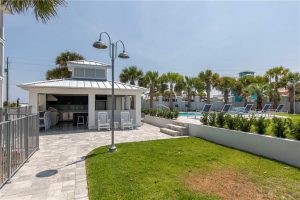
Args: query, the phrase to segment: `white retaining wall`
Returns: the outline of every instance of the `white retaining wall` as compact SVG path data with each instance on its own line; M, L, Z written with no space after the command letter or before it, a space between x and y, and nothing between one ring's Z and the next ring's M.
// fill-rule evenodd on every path
M220 144L259 155L286 163L300 168L300 141L293 140L287 139L283 139L270 136L255 134L257 133L248 133L244 132L225 129L202 125L189 124L189 135L198 137Z
M169 119L162 118L158 117L151 116L149 115L145 115L144 122L152 125L157 126L161 128L167 128L167 124L172 124L173 122L173 120Z

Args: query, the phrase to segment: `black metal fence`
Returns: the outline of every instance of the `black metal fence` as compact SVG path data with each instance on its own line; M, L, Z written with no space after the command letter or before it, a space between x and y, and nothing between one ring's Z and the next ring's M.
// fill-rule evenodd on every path
M0 123L0 189L17 171L30 157L39 147L39 114L33 114L27 115L28 113L15 113L11 114L6 114L9 120Z

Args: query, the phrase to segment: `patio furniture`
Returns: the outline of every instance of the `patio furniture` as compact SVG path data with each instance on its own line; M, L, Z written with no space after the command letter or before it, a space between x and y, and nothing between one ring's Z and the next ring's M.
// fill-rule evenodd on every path
M265 104L263 108L262 109L262 110L256 112L255 115L259 115L260 113L261 117L264 113L266 115L264 116L269 115L269 110L271 106L271 104Z
M77 128L80 124L81 125L85 126L85 117L83 116L78 116L77 121Z
M42 112L41 111L39 120L40 122L39 127L42 128L44 128L46 132L51 126L51 123L50 112L48 111L44 112Z
M212 106L212 104L205 104L202 110L195 110L197 111L193 114L195 115L192 117L196 119L197 115L197 114L201 113L199 114L208 113L209 113Z
M272 116L275 116L274 112L275 113L288 113L286 112L288 111L284 112L284 109L285 105L283 104L279 104L275 110L271 110L270 108L270 116L272 113Z
M221 112L226 113L228 113L232 105L233 104L225 104L222 109Z
M133 129L133 120L134 119L130 118L130 113L128 112L121 112L121 128L123 131L126 127L127 128Z
M205 104L202 110L201 111L199 110L195 112L204 113L209 113L212 106L212 104Z
M119 122L114 122L114 128L115 130L119 129Z
M233 113L234 115L238 114L243 115L250 115L250 112L253 106L253 104L248 104L243 108L243 110L235 112L237 111L234 111Z
M282 104L279 104L275 110L275 112L283 112L284 106L286 105Z
M100 131L102 127L103 128L109 130L110 130L110 119L108 119L108 113L106 112L98 112L98 131Z

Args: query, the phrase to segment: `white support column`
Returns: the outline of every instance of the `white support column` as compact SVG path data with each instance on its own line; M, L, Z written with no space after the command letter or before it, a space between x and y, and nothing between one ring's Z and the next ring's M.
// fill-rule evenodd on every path
M141 95L139 94L137 95L135 95L134 98L135 103L136 119L136 126L141 126Z
M38 94L38 104L39 106L38 107L39 111L46 111L46 100L47 102L46 98L46 94Z
M95 118L96 120L95 105L95 94L93 93L88 95L88 128L91 129L95 129L96 127Z
M130 96L126 96L126 101L125 110L130 110L131 101Z
M30 109L32 109L32 113L38 113L38 93L31 91L29 91L29 106L33 107Z

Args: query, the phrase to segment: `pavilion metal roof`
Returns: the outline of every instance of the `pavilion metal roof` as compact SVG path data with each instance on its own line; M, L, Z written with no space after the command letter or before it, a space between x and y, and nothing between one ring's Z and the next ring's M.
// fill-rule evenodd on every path
M18 86L24 89L35 88L76 88L95 89L111 89L112 87L112 81L106 80L97 80L77 79L54 79L56 80L51 80L35 82L19 84ZM144 92L148 90L148 89L141 87L124 83L114 81L114 86L116 90L140 90Z

